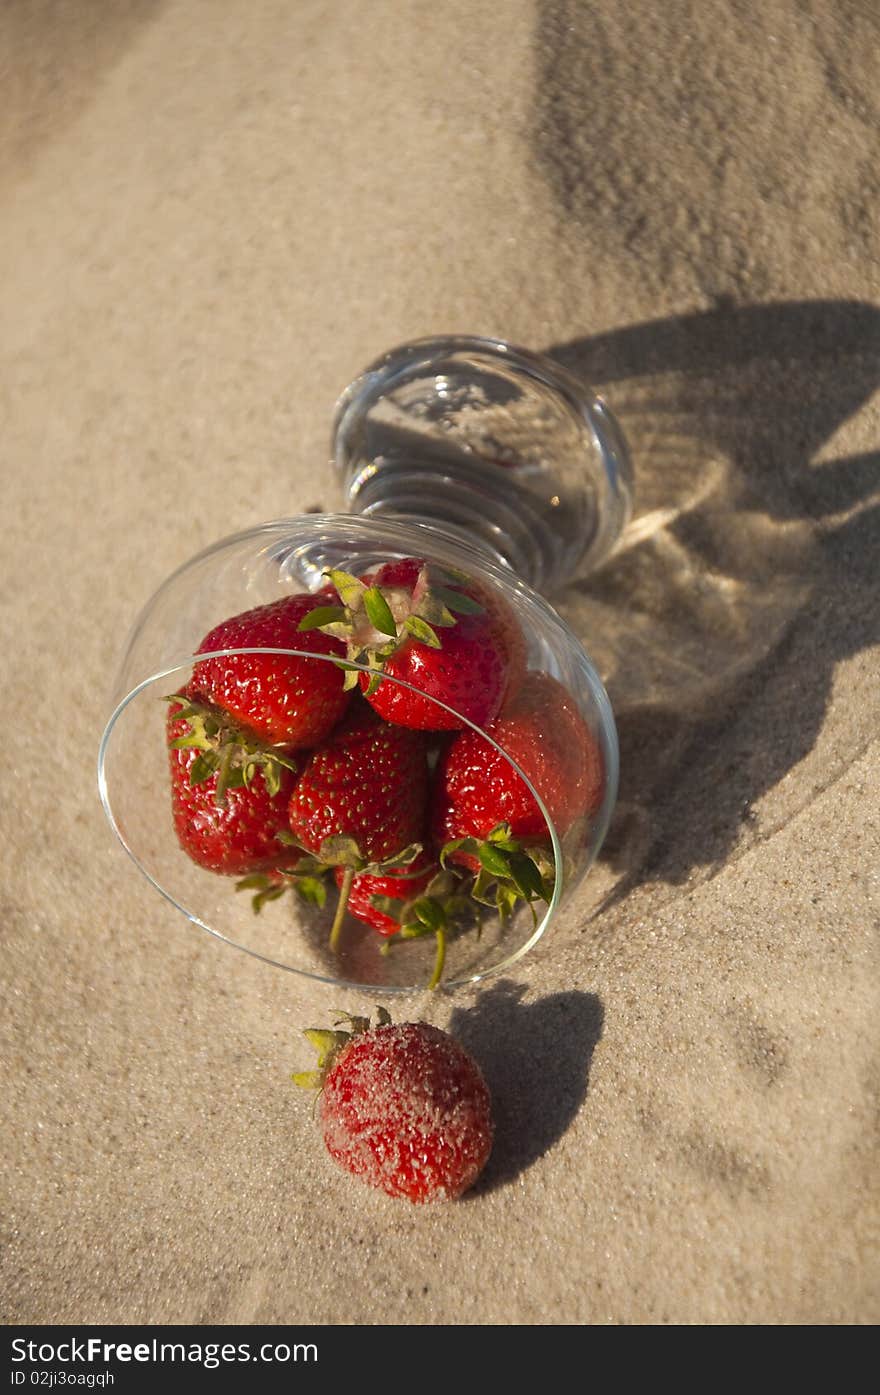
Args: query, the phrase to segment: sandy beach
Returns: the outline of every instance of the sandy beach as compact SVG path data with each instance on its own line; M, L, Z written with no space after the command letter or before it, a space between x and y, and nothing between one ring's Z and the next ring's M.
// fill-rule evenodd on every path
M872 1324L880 1320L880 797L880 10L868 0L677 0L661 7L630 0L446 0L297 0L10 0L0 14L0 262L6 776L0 812L4 1072L0 1284L4 1323L531 1324ZM546 939L509 974L472 989L416 997L406 1013L452 1029L480 1059L496 1100L497 1142L483 1181L458 1204L416 1208L358 1186L324 1155L309 1100L289 1080L309 1063L301 1029L371 1006L213 943L158 897L115 841L96 795L95 761L124 638L142 605L168 573L215 539L259 521L334 505L327 446L336 395L368 362L396 343L439 332L493 335L549 354L605 396L632 444L637 505L627 534L601 570L552 597L600 667L617 714L622 756L620 803L600 862Z

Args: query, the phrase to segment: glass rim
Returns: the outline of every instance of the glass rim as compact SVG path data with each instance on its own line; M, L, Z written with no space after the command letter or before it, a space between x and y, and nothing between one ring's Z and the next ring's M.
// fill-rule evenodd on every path
M97 773L98 791L107 820L122 847L151 885L192 923L224 943L272 967L326 984L362 992L380 987L322 973L274 959L212 927L159 882L131 846L117 821L109 788L106 764L112 737L120 718L133 702L152 687L203 662L252 654L271 654L308 659L338 665L338 657L306 651L264 646L244 646L191 655L154 672L131 688L116 705L103 730L98 750ZM602 681L595 675L590 694L598 709L605 766L605 787L591 852L583 871L589 870L603 842L616 799L619 770L619 752L613 715ZM455 717L462 729L471 729L498 750L534 797L549 832L555 867L560 874L564 864L560 837L543 798L520 766L487 731L445 703L404 680L388 674L381 680L409 690ZM555 875L552 897L531 935L519 947L497 963L464 976L441 981L438 989L450 990L472 985L511 968L543 938L563 896L563 876ZM426 991L424 984L381 986L381 993L406 994ZM368 665L352 663L350 667L367 674L372 673Z

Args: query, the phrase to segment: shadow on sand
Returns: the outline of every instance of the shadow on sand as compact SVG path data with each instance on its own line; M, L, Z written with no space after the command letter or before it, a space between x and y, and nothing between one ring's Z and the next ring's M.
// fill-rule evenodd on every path
M549 354L602 394L616 413L633 449L637 509L619 550L600 571L552 597L603 671L617 715L622 749L621 802L603 855L621 876L614 900L641 881L683 882L696 868L718 868L755 818L752 805L810 752L822 725L836 664L880 639L880 450L838 456L831 440L880 386L880 309L858 302L813 301L731 308L645 324L552 347ZM847 749L836 754L842 771L859 753Z
M604 1011L597 995L578 991L559 992L530 1003L521 1002L526 988L504 979L484 992L473 1009L453 1011L450 1030L479 1061L492 1094L495 1119L495 1142L490 1160L472 1195L478 1194L510 1182L543 1155L565 1132L586 1096L593 1053L602 1035Z

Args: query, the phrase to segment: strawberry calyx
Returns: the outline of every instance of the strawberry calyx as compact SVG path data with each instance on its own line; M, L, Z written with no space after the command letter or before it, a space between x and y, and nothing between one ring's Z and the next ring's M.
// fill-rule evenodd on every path
M397 922L400 928L392 938L407 941L434 935L436 943L436 953L432 973L426 986L427 990L433 990L440 983L445 965L447 940L450 933L465 923L472 923L478 918L473 900L461 892L462 879L450 869L441 869L419 896L408 899L377 895L369 898L375 908ZM391 951L392 939L387 939L379 953L387 954Z
M384 895L374 895L370 897L371 904L397 922L400 927L401 938L410 939L434 932L438 929L447 929L454 919L467 909L468 898L456 893L461 881L447 868L438 872L422 893L409 899Z
M290 885L304 900L323 907L326 902L325 876L339 868L343 873L339 889L339 900L330 933L329 946L334 952L338 949L348 903L355 876L362 874L384 878L407 875L409 869L422 853L423 844L415 842L384 858L371 860L363 854L356 840L349 835L333 835L322 840L316 855L303 848L291 833L283 830L276 835L278 841L302 853L290 868L278 868L279 881L273 873L268 879L269 885L255 877L242 879L236 889L255 889L253 908L257 913L267 901L278 899Z
M289 890L293 890L305 903L324 908L327 895L326 878L332 869L306 853L292 867L273 869L266 873L254 873L240 879L235 886L235 891L250 891L254 892L251 902L254 913L258 914L266 903L280 898Z
M546 848L539 845L525 846L513 836L509 824L500 822L485 838L466 836L446 842L440 853L441 866L445 868L451 859L458 858L475 873L470 895L476 901L498 911L502 918L509 916L520 901L529 905L535 918L534 901L550 902L555 884L555 866Z
M326 1078L344 1048L356 1037L376 1028L392 1024L392 1019L385 1007L377 1006L375 1022L371 1027L370 1018L353 1015L339 1011L333 1021L337 1028L344 1022L348 1024L349 1030L337 1030L314 1028L306 1029L303 1034L318 1053L317 1068L310 1071L294 1073L291 1078L298 1087L321 1090Z
M222 710L182 694L165 695L163 700L176 705L178 709L171 714L172 721L185 723L186 733L168 742L170 748L179 750L196 749L200 753L189 768L189 782L191 786L202 784L216 774L215 803L222 808L225 804L227 790L249 786L259 771L271 798L280 793L282 769L297 774L299 767L296 761L282 749L268 745L230 719Z
M355 840L345 834L326 838L320 845L320 859L331 862L333 866L342 868L344 872L339 889L339 900L330 933L329 945L332 952L338 949L347 908L355 876L360 873L381 876L387 876L406 868L418 857L422 850L421 843L413 843L394 855L380 861L369 862L361 853Z
M456 585L464 579L423 564L417 574L413 585L378 585L340 569L330 569L324 573L339 594L340 604L316 607L299 622L299 631L318 630L347 644L347 662L339 662L346 671L344 689L355 687L365 666L373 674L365 694L370 697L378 686L385 664L410 640L435 649L443 648L437 630L454 626L458 615L482 614L485 607Z
M293 890L304 902L324 908L327 896L326 878L337 868L343 869L353 882L354 875L364 874L388 879L398 876L402 879L406 877L410 866L422 853L422 844L414 843L386 859L369 861L361 853L356 840L342 835L327 838L321 844L318 857L304 850L289 832L282 830L276 836L278 841L301 853L289 867L273 868L269 873L255 873L240 879L236 884L236 891L253 891L252 908L258 914L266 903L281 898L288 889ZM340 923L345 910L344 904L339 915ZM346 906L351 883L344 898ZM340 900L346 884L344 877Z
M291 833L283 829L275 837L283 844L303 852L295 867L289 870L295 873L304 872L322 874L337 868L351 869L354 873L388 877L396 875L407 876L407 870L423 851L423 845L419 842L411 843L399 851L383 859L369 859L363 855L356 840L348 835L333 835L321 841L317 857L303 847Z
M414 842L397 852L381 860L370 860L363 855L356 840L348 835L334 835L323 840L319 848L319 861L329 867L340 867L358 874L362 873L378 876L401 874L414 862L422 851L422 843Z

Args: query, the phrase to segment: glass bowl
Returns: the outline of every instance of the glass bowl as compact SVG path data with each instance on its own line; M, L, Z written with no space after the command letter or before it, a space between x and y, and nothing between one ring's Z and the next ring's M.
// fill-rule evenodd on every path
M544 935L558 907L588 871L605 835L618 788L618 750L613 717L602 683L578 641L543 599L478 548L419 523L325 515L274 521L218 542L173 574L152 598L134 627L118 676L113 707L99 753L99 789L108 818L130 856L158 890L192 921L216 937L280 968L346 986L392 991L420 989L441 980L449 988L510 967ZM317 654L294 645L203 649L206 636L230 617L328 588L327 572L336 569L361 578L400 558L424 562L447 596L470 595L478 609L434 630L442 642L455 628L503 615L505 631L522 637L512 681L520 692L540 689L516 727L516 693L503 699L513 718L476 722L421 686L417 694L434 729L415 736L424 743L430 791L416 841L437 857L442 843L472 840L448 855L449 889L464 918L448 920L439 937L429 912L423 935L386 937L350 914L331 948L336 888L332 876L323 875L327 903L317 907L292 888L252 910L255 884L235 889L249 869L222 876L196 863L181 845L173 816L169 762L182 759L166 740L167 701L210 668L241 679L249 657L298 660L343 685L346 676L338 655ZM480 822L443 822L437 811L438 789L467 733L470 760L491 755L502 804ZM491 868L512 851L522 879L525 856L543 877L540 896L502 895L502 913L473 899L473 891L495 904L500 885L513 892L506 874L493 883ZM354 660L349 707L334 729L369 706L360 685L371 677L368 662ZM417 690L406 679L383 675L376 689L399 697ZM295 783L316 749L292 749L282 743L276 747L298 767ZM521 807L506 821L511 785L532 808L523 825ZM294 868L302 851L285 842L279 848L277 867ZM436 655L432 646L407 636L409 649ZM481 886L473 875L477 864L485 870ZM259 789L263 776L258 767L251 780ZM406 875L405 860L390 875ZM526 892L536 878L526 869Z
M576 637L534 587L549 590L597 565L613 547L630 513L631 472L625 443L607 407L555 363L497 340L458 336L416 341L384 354L346 389L337 406L331 449L345 513L276 520L217 542L166 579L134 625L118 674L99 754L99 790L108 818L129 855L160 893L209 934L279 968L339 986L393 992L470 983L513 966L540 939L595 860L609 824L618 784L618 748L613 715L600 678Z

